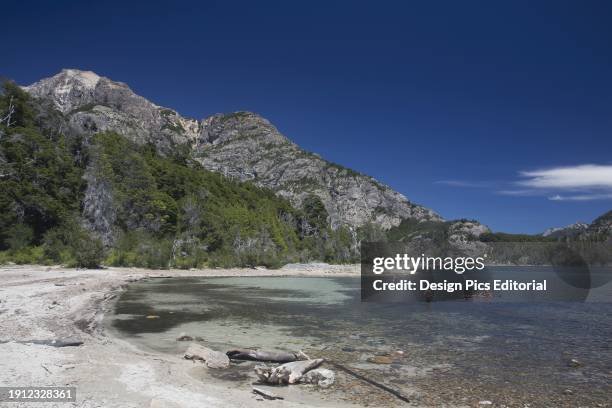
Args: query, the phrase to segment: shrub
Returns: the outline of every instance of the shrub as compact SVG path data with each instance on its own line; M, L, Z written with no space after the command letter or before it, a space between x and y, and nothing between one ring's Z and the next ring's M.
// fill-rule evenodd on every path
M95 237L83 230L75 234L75 238L71 245L73 251L75 266L85 268L99 268L104 258L105 249L102 242L99 238Z
M172 243L166 240L161 240L149 239L139 243L136 249L136 263L151 269L164 269L171 266L172 252Z
M17 264L44 264L49 263L45 261L44 253L42 247L25 247L18 250L14 250L4 251L2 256L0 258L0 263L4 263L13 262Z
M107 256L103 262L103 264L110 266L127 267L138 266L137 255L134 251L126 251L116 248L112 248Z
M56 263L64 263L69 260L74 261L72 254L73 252L70 243L77 239L75 227L66 225L60 227L52 228L45 233L43 237L43 247L45 258Z
M11 226L7 231L5 241L8 245L11 250L16 251L20 250L26 247L31 244L34 236L33 228L22 223Z

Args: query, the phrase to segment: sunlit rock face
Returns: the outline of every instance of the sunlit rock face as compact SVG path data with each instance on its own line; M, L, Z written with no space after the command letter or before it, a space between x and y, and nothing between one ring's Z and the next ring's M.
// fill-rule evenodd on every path
M442 220L431 210L412 203L404 196L370 177L327 161L302 149L283 135L266 119L254 113L244 112L217 115L201 120L185 118L172 109L161 107L134 93L126 84L108 79L89 71L67 69L52 77L44 79L24 88L31 95L49 101L66 116L72 130L89 135L105 131L114 131L139 144L152 143L161 154L171 154L174 149L185 148L206 168L242 181L251 181L260 186L271 189L299 207L307 196L314 194L321 199L329 215L329 221L333 227L346 226L354 228L369 223L375 223L386 229L399 224L405 217L420 220Z
M230 114L216 115L203 121L202 138L195 147L194 155L207 168L241 180L253 180L256 184L272 189L299 207L304 199L311 193L321 198L329 214L332 225L360 226L371 221L388 228L399 223L402 218L439 219L431 210L412 204L402 195L370 177L327 161L314 154L305 151L282 135L270 122L258 115L248 112L240 112Z

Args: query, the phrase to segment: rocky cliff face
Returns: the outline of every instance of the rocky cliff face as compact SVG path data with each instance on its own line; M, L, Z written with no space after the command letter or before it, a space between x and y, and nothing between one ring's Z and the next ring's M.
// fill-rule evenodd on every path
M448 239L450 243L467 243L479 238L483 234L492 232L487 226L473 220L456 220L450 222L450 226L448 232L449 237Z
M433 211L410 202L404 196L370 177L332 163L302 149L284 136L267 120L256 114L248 112L220 114L201 120L183 118L174 110L158 106L131 91L127 85L101 77L92 72L75 70L64 70L55 76L42 80L24 88L32 95L50 102L68 118L68 122L74 131L90 134L106 131L114 131L138 143L153 143L161 154L167 154L180 145L189 148L193 156L206 168L243 181L249 180L260 186L271 189L299 207L308 195L313 194L320 197L330 217L329 222L335 227L342 226L359 227L372 221L386 229L399 224L402 219L441 220Z
M601 236L608 236L612 237L612 210L611 210L597 218L588 226L587 233L589 234L593 234Z

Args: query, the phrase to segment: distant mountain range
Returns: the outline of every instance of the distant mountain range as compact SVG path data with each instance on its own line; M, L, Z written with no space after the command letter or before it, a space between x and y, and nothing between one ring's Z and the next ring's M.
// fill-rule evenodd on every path
M609 211L597 218L590 224L579 222L564 227L554 228L549 228L541 234L543 237L556 238L565 238L576 239L609 235L612 231L612 211Z
M541 234L544 237L551 237L555 238L566 237L574 237L578 236L583 233L589 228L589 224L578 222L577 223L571 224L564 227L557 227L549 228Z

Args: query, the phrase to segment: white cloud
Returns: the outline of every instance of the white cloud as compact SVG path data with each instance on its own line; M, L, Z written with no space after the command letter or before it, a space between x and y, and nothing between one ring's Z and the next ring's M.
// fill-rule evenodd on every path
M497 191L498 194L512 196L541 196L542 192L531 189L508 189L504 190L501 190Z
M591 194L569 195L561 195L557 194L548 198L549 200L554 201L587 201L605 199L612 199L612 193L608 194Z
M612 194L612 165L605 165L586 164L575 166L563 167L521 172L520 175L528 179L517 182L519 185L536 189L546 189L570 191L590 190L597 189L610 191Z
M612 200L612 165L584 164L583 165L556 167L551 168L518 172L522 179L515 181L492 181L446 180L437 181L436 184L467 188L486 188L494 190L498 194L510 196L539 197L546 197L552 201L579 201L602 200Z

